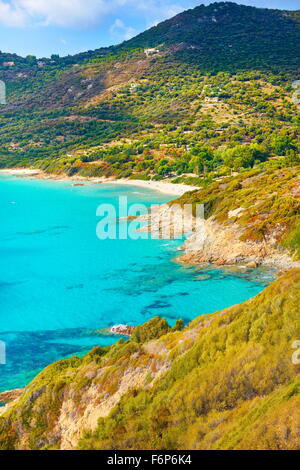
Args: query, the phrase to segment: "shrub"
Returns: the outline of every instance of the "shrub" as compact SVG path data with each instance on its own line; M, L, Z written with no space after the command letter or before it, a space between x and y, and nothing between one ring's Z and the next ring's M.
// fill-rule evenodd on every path
M162 318L157 316L152 319L148 322L143 325L136 327L132 336L131 339L139 343L144 343L151 340L160 338L162 336L171 331L171 327L168 324L166 320Z

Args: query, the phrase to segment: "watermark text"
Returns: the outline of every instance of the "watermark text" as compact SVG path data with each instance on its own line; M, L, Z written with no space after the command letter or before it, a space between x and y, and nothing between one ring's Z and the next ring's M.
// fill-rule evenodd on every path
M96 216L100 218L96 228L96 233L99 240L111 239L112 240L118 239L122 240L129 239L133 240L144 239L163 239L168 240L177 239L181 239L185 236L197 233L198 236L203 234L205 228L204 219L204 204L187 204L181 205L177 204L160 206L154 205L149 207L141 203L135 204L128 204L128 200L126 196L120 196L118 205L110 204L103 204L99 205L96 211Z

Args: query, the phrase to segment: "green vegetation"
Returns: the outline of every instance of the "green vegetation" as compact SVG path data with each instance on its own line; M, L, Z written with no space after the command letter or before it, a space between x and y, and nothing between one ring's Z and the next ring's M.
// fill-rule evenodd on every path
M297 50L300 32L299 13L260 9L227 3L220 3L187 11L120 45L63 58L57 56L39 60L31 56L24 59L14 55L0 54L0 73L7 86L8 93L7 106L1 107L0 150L0 167L19 166L33 166L49 172L71 175L128 177L143 179L158 179L171 178L202 186L206 182L242 169L255 167L261 162L280 155L288 166L299 165L299 142L297 136L299 125L299 105L292 103L293 81L299 79L299 68ZM143 50L153 46L160 52L147 56ZM3 66L4 62L14 62L13 66Z
M300 300L300 269L294 269L281 277L255 298L242 304L211 315L200 316L182 331L171 331L164 320L157 318L137 330L138 334L129 340L104 349L96 348L84 358L73 358L50 365L30 384L16 404L0 418L0 449L52 449L69 447L83 449L299 449L300 366L292 362L292 343L300 338L299 304ZM88 427L84 417L92 405L92 414L101 417L92 431L84 430ZM73 426L76 432L71 435L67 434ZM140 334L146 342L140 342Z
M149 341L153 339L157 339L161 336L168 333L171 329L166 320L159 317L155 317L144 325L138 326L135 329L132 335L131 339L139 343L144 343Z
M300 271L293 271L276 282L255 299L211 317L200 317L192 323L191 330L198 329L197 341L189 351L174 361L172 368L151 391L141 390L137 393L125 396L108 418L100 420L97 431L87 436L80 444L80 448L101 449L121 449L125 448L154 449L297 449L300 445L298 429L299 425L299 415L297 411L300 396L299 367L291 364L292 341L300 335L300 325L298 316ZM170 336L165 339L166 347L173 340Z

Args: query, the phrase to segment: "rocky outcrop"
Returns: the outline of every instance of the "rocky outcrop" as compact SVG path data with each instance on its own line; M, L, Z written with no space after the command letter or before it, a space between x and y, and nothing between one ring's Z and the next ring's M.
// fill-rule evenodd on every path
M21 396L24 391L24 389L20 388L21 389L16 389L0 393L0 416L4 414L6 412L13 406L15 401Z
M243 264L250 268L254 268L262 264L273 265L282 268L289 268L300 265L297 262L293 263L287 251L278 248L277 238L270 236L267 240L261 241L245 241L241 240L241 228L238 224L223 225L215 221L213 217L203 222L204 226L200 234L196 233L187 239L183 247L185 253L177 259L186 263L205 263L210 262L219 265L224 265Z
M3 409L3 416L10 416L9 421L11 441L5 443L6 448L27 449L33 447L39 449L43 448L68 450L75 447L85 431L90 432L96 429L99 418L106 418L113 409L130 390L152 388L156 382L170 367L173 359L163 340L157 341L155 348L148 347L141 342L133 340L129 342L120 342L108 349L96 347L84 358L75 357L51 365L41 372L33 382L25 389L20 392L22 403L13 401L12 406ZM157 326L157 336L161 328L161 320L158 316L143 326L147 332ZM133 332L134 328L123 325L117 327L125 327L128 334ZM1 425L6 422L0 420L0 450L2 430Z
M0 403L8 403L17 399L23 393L24 389L20 388L21 389L16 389L0 393Z
M114 325L114 326L110 328L110 333L118 335L131 336L135 328L136 327L120 324L118 325Z
M175 204L170 206L166 204L154 209L153 213L148 216L140 217L149 224L139 230L144 232L148 230L153 238L177 238L183 234L188 236L182 247L185 253L176 260L185 263L214 263L220 266L225 265L243 264L250 268L255 268L261 264L277 266L282 269L300 266L300 262L293 262L287 250L278 247L278 234L274 231L267 235L263 241L241 240L242 231L241 226L233 221L221 225L213 216L208 219L194 217ZM244 212L241 207L228 213L228 219L239 216Z

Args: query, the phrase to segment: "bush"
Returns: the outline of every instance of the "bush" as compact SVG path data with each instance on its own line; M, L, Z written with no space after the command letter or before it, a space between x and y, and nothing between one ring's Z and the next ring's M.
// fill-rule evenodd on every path
M185 327L184 322L182 319L177 319L175 325L173 329L175 331L182 331L184 328Z
M136 342L140 343L144 343L153 339L157 339L171 331L171 327L168 324L166 320L162 318L157 316L152 319L148 322L143 325L136 327L132 336L131 339Z

